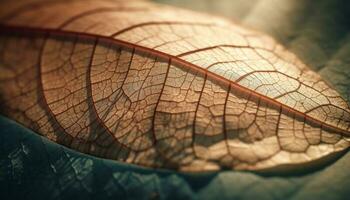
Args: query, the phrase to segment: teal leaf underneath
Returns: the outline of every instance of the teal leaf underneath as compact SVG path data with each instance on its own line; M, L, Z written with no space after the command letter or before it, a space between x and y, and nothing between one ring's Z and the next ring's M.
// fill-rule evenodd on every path
M336 162L314 172L301 175L279 176L264 176L249 172L225 171L215 173L195 174L186 174L163 170L148 169L110 160L102 159L79 153L52 142L8 119L0 116L0 193L1 199L82 199L86 200L91 199L288 199L320 199L325 200L346 199L350 194L348 187L350 183L350 177L347 169L350 165L350 153L347 153Z

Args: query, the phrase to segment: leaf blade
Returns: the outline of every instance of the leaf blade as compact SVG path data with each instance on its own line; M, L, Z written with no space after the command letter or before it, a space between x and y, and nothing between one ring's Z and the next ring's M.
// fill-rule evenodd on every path
M187 11L178 11L171 8L147 5L147 12L142 9L131 13L105 12L79 17L61 19L44 24L38 16L26 13L5 23L2 29L20 30L24 29L45 32L50 37L44 42L38 65L41 79L38 86L47 102L50 115L54 120L50 132L39 130L53 140L58 140L55 132L66 132L60 142L80 151L96 155L152 167L166 167L194 171L211 170L223 167L257 170L287 164L298 164L318 159L326 155L347 148L348 142L343 136L348 134L350 116L346 102L332 89L327 86L318 75L311 71L293 55L267 36L245 29L221 19L212 18ZM234 73L239 70L240 66L218 64L215 72L205 67L215 64L215 60L222 62L236 61L235 56L247 62L253 58L265 61L262 65L258 60L245 66L252 69L235 78L218 70L224 70ZM139 12L140 17L125 25L116 26L107 24L91 26L89 25L111 17L110 21L126 21ZM108 75L99 75L104 71L108 71L110 66L104 66L106 61L116 64L114 71L118 78L102 80ZM106 52L111 52L119 58L123 56L121 51L131 52L131 57L123 58L124 66L113 60L109 61ZM103 139L97 143L93 138L112 138L117 141L104 147L95 153L98 146L109 142ZM199 21L191 22L176 21L175 14L180 14L190 19L198 16ZM148 32L143 30L144 26L168 25L168 29L155 30L148 27ZM91 86L90 90L75 93L76 87L83 87L86 80ZM102 59L97 57L96 46L92 47L92 40L98 40L97 45L101 50ZM59 13L64 7L45 8L52 14ZM193 35L195 29L199 29L199 36L186 41L186 34ZM161 83L155 84L150 75L163 70L157 77ZM255 73L264 81L260 83L248 78ZM163 39L162 43L146 41L153 34L156 39ZM73 67L73 77L84 77L76 84L73 78L68 78L72 72ZM108 44L103 45L103 39L117 43L114 47ZM94 113L87 114L86 108L96 106ZM156 23L148 21L156 16L160 17L160 21ZM115 103L107 104L105 99L116 98ZM84 126L94 124L96 120L105 122L91 127ZM101 83L105 85L112 84L109 89L101 89ZM164 9L161 15L154 14L156 9ZM294 79L295 86L284 91ZM31 26L20 26L31 19ZM224 102L218 102L214 95L219 95ZM122 68L127 71L126 76L118 72ZM173 37L165 38L161 37L163 32ZM201 42L203 38L209 38L209 44ZM130 105L128 109L117 108L126 104ZM295 102L290 103L293 98L289 96L299 96ZM96 135L91 129L99 130L102 134ZM113 80L121 81L121 85L113 84ZM87 57L80 54L88 49ZM247 105L244 110L239 109L242 105ZM180 39L172 41L177 34ZM50 120L41 123L40 128ZM234 60L222 60L227 57ZM187 30L189 25L194 30ZM142 35L141 39L133 36ZM109 108L106 115L106 104ZM185 41L187 45L179 45ZM75 110L82 111L78 115ZM275 59L282 63L276 64ZM87 30L83 27L93 27ZM189 97L186 92L192 92ZM208 21L215 23L208 25ZM90 145L91 141L97 145ZM264 65L271 67L265 69Z

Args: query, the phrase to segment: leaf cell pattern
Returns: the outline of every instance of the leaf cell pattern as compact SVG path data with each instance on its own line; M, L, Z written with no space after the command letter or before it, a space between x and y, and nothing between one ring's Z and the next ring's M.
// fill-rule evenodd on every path
M122 1L56 1L6 2L0 15L1 24L0 51L0 91L1 113L19 122L56 142L81 152L101 157L149 167L174 169L182 171L200 171L224 169L259 170L285 166L295 166L316 161L349 147L350 111L347 102L318 75L312 71L295 56L268 36L241 26L221 18L141 1L133 1L126 3Z

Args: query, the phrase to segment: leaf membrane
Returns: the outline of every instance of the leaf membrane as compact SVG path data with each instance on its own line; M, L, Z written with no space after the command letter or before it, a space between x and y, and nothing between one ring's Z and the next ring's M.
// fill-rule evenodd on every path
M316 160L333 153L346 149L349 145L348 141L350 112L347 103L316 74L310 70L297 58L267 36L241 27L221 19L168 7L144 3L133 3L130 8L124 6L121 11L112 9L110 4L98 3L104 10L91 8L78 14L68 9L66 18L45 22L41 21L42 17L32 10L22 11L10 18L4 16L1 49L1 113L12 118L54 141L84 153L150 167L175 169L183 171L200 171L227 168L249 170L258 170L287 165L295 165ZM59 13L66 5L57 3L39 7L42 13ZM180 13L186 16L184 21L179 21L175 16ZM32 20L31 26L23 25L28 19ZM120 3L114 3L115 9L121 9ZM72 6L80 5L78 0Z

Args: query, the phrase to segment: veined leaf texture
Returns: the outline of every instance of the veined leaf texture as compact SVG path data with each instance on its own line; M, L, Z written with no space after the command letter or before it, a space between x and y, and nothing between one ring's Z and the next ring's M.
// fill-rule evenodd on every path
M81 1L52 0L48 1L4 1L0 16L1 29L0 46L0 91L1 113L32 129L51 140L81 152L101 157L149 167L175 169L181 171L202 171L223 169L256 170L303 165L319 160L349 147L350 110L346 101L320 77L294 55L268 36L224 19L181 9L142 1Z

